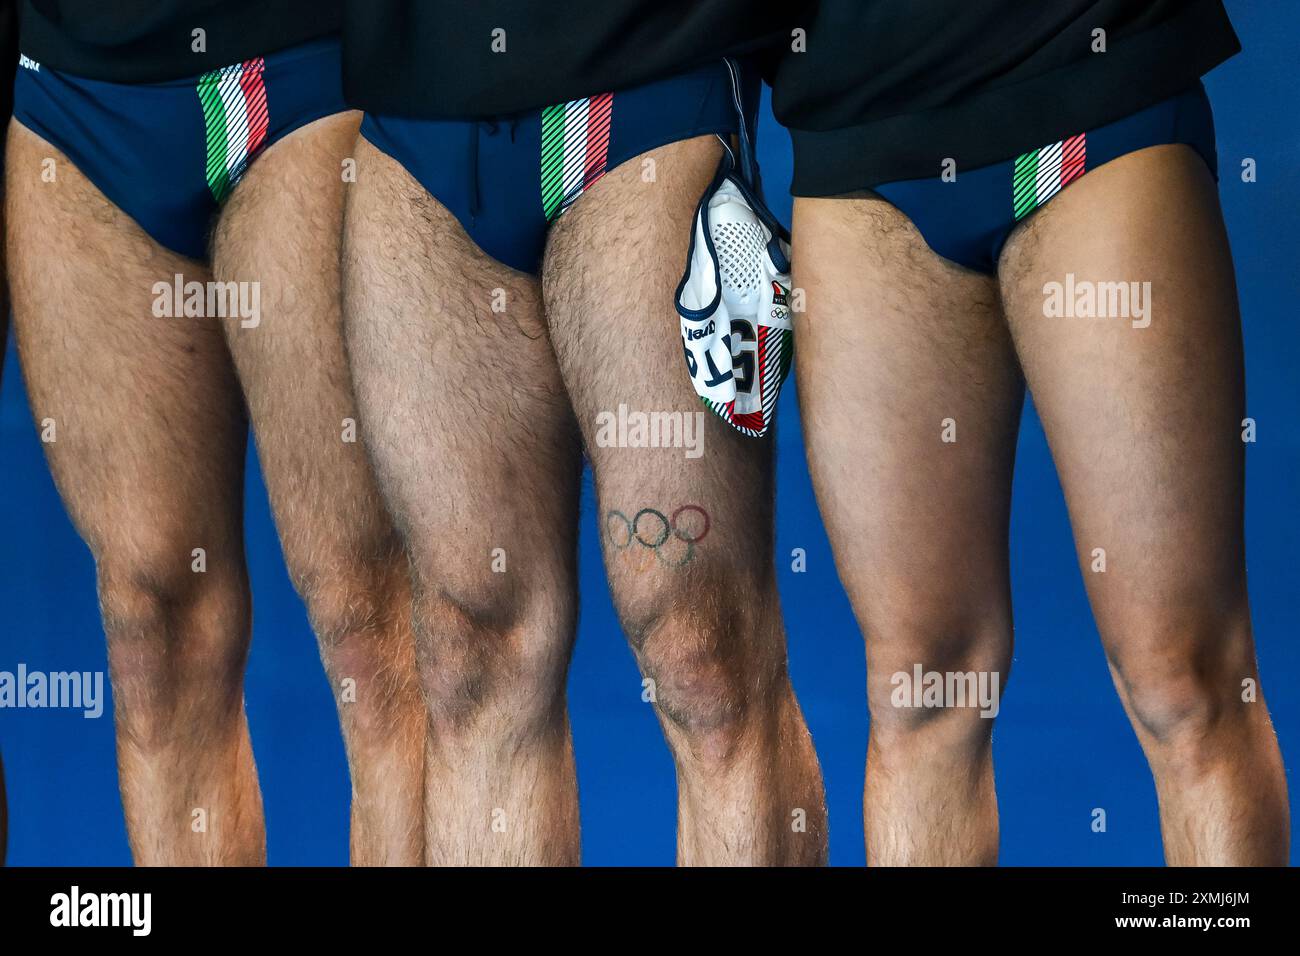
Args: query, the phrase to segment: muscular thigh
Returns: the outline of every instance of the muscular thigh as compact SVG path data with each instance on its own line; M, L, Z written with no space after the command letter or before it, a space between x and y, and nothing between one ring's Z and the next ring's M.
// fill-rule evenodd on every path
M1185 146L1164 146L1129 155L1097 169L1066 189L1012 238L1002 259L1001 279L1015 341L1061 477L1098 622L1104 634L1163 641L1158 630L1129 627L1140 615L1172 622L1238 615L1244 606L1242 419L1245 413L1241 337L1233 270L1213 180L1202 160ZM1102 284L1123 283L1142 297L1130 299L1126 314L1103 317L1088 308L1083 289L1101 289L1094 306L1109 298ZM1059 315L1048 300L1073 282L1073 314ZM1094 574L1095 548L1104 550L1106 572ZM1151 653L1166 654L1171 648L1152 646Z
M320 119L276 143L250 167L223 211L213 239L213 272L218 281L240 283L258 305L255 316L224 324L252 419L259 455L288 561L296 577L328 571L321 562L372 558L391 546L387 524L354 423L356 415L346 361L339 298L339 254L344 194L343 163L354 147L360 114L343 113Z
M607 568L625 621L635 642L637 621L655 620L673 601L688 605L719 583L733 593L766 593L771 571L772 521L771 442L744 437L704 409L692 388L683 361L673 293L684 262L695 206L714 172L721 148L714 138L698 138L651 151L656 175L652 182L642 178L643 161L627 162L608 173L551 228L543 279L548 323L593 467ZM635 438L620 440L619 416L660 415L660 447L645 447ZM682 440L675 442L664 421L682 422Z
M242 567L239 523L244 421L236 383L217 319L156 316L155 282L172 288L176 278L207 280L206 268L161 248L109 201L55 148L14 122L10 130L6 167L7 247L18 343L33 412L56 481L72 518L104 567L162 562L159 575L190 566L192 546L206 549L209 567ZM53 160L54 178L42 177L43 161Z
M1009 626L1007 543L1012 467L1023 389L993 280L938 257L903 213L878 198L802 199L796 200L793 229L794 283L805 294L806 312L796 316L796 370L805 439L813 481L841 576L866 634L873 674L887 674L920 658L937 665L936 654L966 654L983 626L997 638L988 650L1002 652Z
M573 420L543 320L537 280L490 259L471 242L457 221L397 163L362 139L357 143L358 177L347 198L343 249L344 307L349 351L366 440L381 488L414 559L418 585L437 589L474 612L490 616L493 608L518 605L501 599L549 589L568 599L574 573L575 523L580 457Z

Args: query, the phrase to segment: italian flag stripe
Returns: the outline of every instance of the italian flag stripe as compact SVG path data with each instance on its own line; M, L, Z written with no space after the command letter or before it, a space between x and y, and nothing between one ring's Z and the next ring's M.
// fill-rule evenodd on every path
M248 155L252 156L264 145L269 125L269 111L267 103L264 75L265 64L262 58L245 63L245 70L241 77L241 87L244 93L249 126Z
M219 202L224 200L242 175L251 157L264 145L269 122L269 115L264 80L265 59L259 58L206 73L198 79L197 92L204 114L206 141L206 179L214 198Z
M605 173L608 160L608 153L612 115L612 94L606 94L591 98L588 113L588 126L586 134L587 150L587 159L584 177L583 188L589 188Z
M217 89L218 73L203 74L198 83L198 95L203 109L206 135L206 179L210 189L218 200L223 198L227 187L226 164L225 109Z
M542 112L541 162L541 187L543 208L546 217L549 221L558 209L563 196L559 173L562 166L564 131L564 118L565 106L547 106Z
M1086 169L1086 133L1068 139L1019 156L1015 161L1013 173L1013 209L1016 220L1021 219L1053 197L1065 186L1083 174Z
M1086 170L1086 134L1081 134L1064 141L1061 182L1062 188L1081 176Z
M572 200L568 198L581 189L585 172L589 100L584 99L568 103L565 108L565 117L563 151L561 162L560 179L564 197L562 207Z
M551 221L605 173L607 163L612 109L612 94L603 94L545 108L542 114L542 132L540 180L543 210L547 219Z

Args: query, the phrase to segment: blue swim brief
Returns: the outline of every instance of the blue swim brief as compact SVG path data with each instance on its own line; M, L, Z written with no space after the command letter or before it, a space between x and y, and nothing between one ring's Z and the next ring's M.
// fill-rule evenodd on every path
M194 259L205 259L213 216L253 160L270 145L310 122L347 109L342 98L340 52L337 39L315 41L181 80L146 84L116 84L67 75L20 56L16 79L14 114L17 121L61 151L105 196L162 246Z
M954 262L985 274L995 274L1000 255L1013 230L1066 187L1092 170L1125 155L1156 145L1184 144L1197 151L1217 178L1217 158L1212 110L1200 81L1187 91L1117 121L1022 154L1017 158L967 171L958 171L951 182L940 176L881 184L871 189L909 217L933 251Z
M550 225L608 171L641 154L670 143L708 134L730 135L738 132L740 110L756 110L759 85L758 75L733 61L720 62L624 91L605 93L515 115L471 120L438 120L366 114L360 132L371 144L400 163L427 192L456 217L471 239L487 254L515 270L537 274ZM733 93L732 70L736 71L739 94Z

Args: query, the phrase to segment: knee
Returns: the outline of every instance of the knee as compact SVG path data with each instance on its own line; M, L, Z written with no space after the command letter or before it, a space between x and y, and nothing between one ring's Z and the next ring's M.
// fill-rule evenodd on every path
M1257 681L1249 622L1245 617L1227 620L1219 616L1198 616L1197 620L1179 620L1166 616L1136 621L1124 627L1124 635L1111 635L1106 641L1108 658L1120 692L1127 705L1137 730L1156 746L1195 749L1226 722L1243 713L1250 698L1247 688Z
M617 596L623 627L636 653L653 704L673 736L685 741L697 758L725 761L766 719L772 717L789 694L780 613L775 600L740 601L734 595L765 594L763 587L739 587L722 579L703 581L697 576L679 588L622 588Z
M146 546L137 541L121 548L107 547L97 553L99 594L119 719L147 718L153 713L164 727L180 708L228 708L240 702L251 610L243 566L195 570L188 545L179 541L162 541Z
M864 628L868 647L868 690L872 745L881 754L910 754L923 744L927 752L937 751L972 755L985 751L990 744L993 724L1010 671L1013 640L1009 613L997 608L970 614L935 613L927 610L874 620Z
M574 627L572 604L551 592L522 595L506 589L500 594L480 589L463 590L441 587L421 589L414 602L415 645L418 671L431 731L437 740L473 735L519 739L544 733L564 719L564 680Z
M407 568L400 555L335 559L322 552L308 558L288 559L294 584L303 601L319 646L322 662L337 693L344 681L354 681L359 691L394 676L403 653L402 639L409 639L410 593Z

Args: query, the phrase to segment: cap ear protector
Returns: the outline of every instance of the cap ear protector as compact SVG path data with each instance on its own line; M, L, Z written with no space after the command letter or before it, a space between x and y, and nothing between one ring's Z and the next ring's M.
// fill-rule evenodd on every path
M793 342L789 298L791 287L788 233L768 210L753 186L757 173L734 65L728 60L737 107L741 114L741 171L729 144L724 140L725 153L715 177L697 206L685 271L677 288L676 302L687 369L696 392L710 409L746 435L762 436L770 426L779 392L791 365Z

